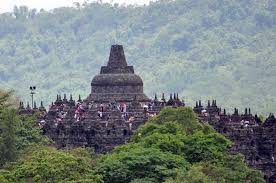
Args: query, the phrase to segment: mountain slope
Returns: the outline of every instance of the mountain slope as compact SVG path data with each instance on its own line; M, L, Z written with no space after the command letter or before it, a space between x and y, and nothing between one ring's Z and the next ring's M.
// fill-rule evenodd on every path
M43 99L49 102L55 99L56 93L72 93L76 96L79 92L83 97L89 94L91 78L100 71L100 66L105 64L108 57L110 45L116 43L124 45L128 63L135 66L135 71L143 77L146 93L152 96L155 92L161 95L161 93L179 92L191 106L196 99L204 100L216 98L219 104L227 108L240 107L251 107L254 112L263 113L274 112L276 108L276 51L276 4L271 0L258 1L218 0L199 1L185 0L167 1L163 0L148 6L138 7L131 6L121 7L99 3L87 4L81 8L62 8L56 9L51 12L29 10L25 7L16 8L12 14L0 14L0 88L14 88L25 101L29 100L28 90L29 84L38 86L37 100Z

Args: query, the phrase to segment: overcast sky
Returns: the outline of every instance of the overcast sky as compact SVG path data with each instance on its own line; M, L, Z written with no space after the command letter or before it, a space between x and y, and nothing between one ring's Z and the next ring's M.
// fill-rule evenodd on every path
M80 2L81 4L86 0L0 0L0 13L6 12L10 12L12 11L14 6L16 5L18 6L25 5L29 7L30 8L35 8L39 10L42 8L46 10L49 10L54 8L68 6L72 6L74 2ZM124 4L122 3L129 4L137 4L141 5L143 4L147 4L152 0L113 0L114 3ZM103 0L103 2L109 2L112 0ZM88 0L88 2L92 2L94 0Z

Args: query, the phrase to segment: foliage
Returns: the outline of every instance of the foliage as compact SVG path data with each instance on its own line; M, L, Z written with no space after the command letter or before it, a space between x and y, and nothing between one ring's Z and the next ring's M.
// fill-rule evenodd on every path
M230 1L222 0L181 0L169 1L164 0L142 7L130 6L126 7L116 6L101 2L89 3L73 8L59 8L49 12L32 10L25 7L16 7L12 13L0 14L0 88L13 88L25 101L29 100L28 85L36 85L39 92L34 98L46 100L48 104L55 99L56 93L68 93L88 95L91 77L99 72L100 66L107 62L110 45L116 43L125 45L126 55L130 65L134 65L137 73L141 75L144 81L145 90L148 95L177 92L184 97L187 104L192 105L195 100L216 98L219 104L229 109L236 107L251 107L253 112L264 113L274 112L276 108L276 88L275 61L276 57L275 6L272 0L255 1L243 0L234 0Z
M5 92L1 91L0 94L0 167L11 161L16 160L17 156L26 148L33 145L38 144L45 145L49 143L48 137L42 136L40 130L36 126L36 116L20 116L16 114L16 110L13 108L16 104L14 102L14 97L12 92Z
M10 97L10 93L8 92L0 91L0 109L4 110L2 109L6 107L10 104L7 104L7 102Z
M113 183L118 182L122 183L131 182L140 182L137 180L146 179L150 180L153 182L160 182L164 181L168 177L175 177L178 171L185 171L188 169L189 165L183 157L163 152L158 149L154 148L148 148L139 147L135 148L131 148L125 151L119 151L103 157L98 164L98 172L103 175L104 182L109 183Z
M12 108L17 107L17 103L18 101L16 96L15 96L13 91L6 91L0 90L0 110L2 110L9 107L10 108Z
M202 163L197 163L193 165L189 171L185 174L180 175L174 179L169 179L164 183L196 183L200 182L209 183L216 183L237 182L264 183L264 180L256 170L253 170L246 167L241 156L238 155L232 156L227 155L221 162L212 163L208 162Z
M101 176L97 175L93 173L92 165L94 164L93 159L91 156L91 152L81 148L74 149L68 152L59 151L52 147L48 147L44 145L49 145L49 141L46 136L41 135L41 131L36 124L37 115L29 116L24 115L20 116L16 114L16 110L10 105L10 97L11 93L4 93L4 94L0 96L0 153L0 166L4 169L0 169L0 182L6 183L15 182L62 182L77 182L82 183L89 182L101 182Z
M216 181L212 179L212 177L207 175L202 172L202 167L197 165L193 165L191 168L185 175L179 176L174 179L171 178L165 181L165 183L216 183ZM221 183L223 183L222 181Z
M166 108L160 112L160 114L154 118L153 118L150 120L157 124L161 124L165 122L176 122L182 126L183 131L187 133L187 134L191 134L197 131L202 130L204 125L200 124L197 120L196 118L196 114L193 112L192 108L188 107L183 108L185 107L174 108L168 107Z
M15 159L16 155L16 133L15 123L16 119L15 110L13 109L4 109L0 114L0 167L4 165L7 162L12 161Z
M252 183L265 182L259 171L251 169L245 165L244 161L244 157L241 155L225 155L222 159L221 161L218 161L211 164L202 164L203 168L202 171L207 175L211 177L218 182L245 182L245 180Z
M209 161L214 159L218 159L222 158L227 150L230 146L230 141L228 140L220 134L216 133L207 134L207 135L200 132L189 136L185 139L184 140L184 152L187 160L192 163L197 162L205 161Z
M184 135L186 134L184 128L179 123L175 122L167 122L161 125L154 123L154 120L150 119L145 125L140 126L137 132L133 135L131 140L134 142L138 142L142 138L147 137L155 133L159 134L163 134L163 135L167 134L178 135Z
M54 148L50 147L40 147L36 146L38 147L33 147L27 150L24 155L15 163L8 166L6 172L0 172L3 174L0 176L4 177L11 182L39 182L43 183L50 182L48 183L61 182L77 182L82 183L87 182L92 183L101 182L101 179L99 175L95 175L92 170L91 163L92 160L91 157L79 157L65 152L59 151Z
M20 119L17 121L16 128L16 133L18 141L16 145L17 150L20 151L21 151L30 146L37 145L46 145L50 144L51 141L47 137L42 135L41 130L41 129L37 127L36 122L37 124L36 118L37 120L36 115L31 116L27 116L23 115L18 117Z

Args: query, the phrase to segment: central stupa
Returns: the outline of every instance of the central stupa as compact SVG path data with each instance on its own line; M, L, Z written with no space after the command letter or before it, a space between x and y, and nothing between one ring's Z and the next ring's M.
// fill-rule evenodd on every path
M140 102L146 102L150 99L144 94L143 89L143 82L141 78L137 75L134 72L133 66L128 66L126 60L124 53L123 46L121 45L112 45L110 53L109 60L106 66L102 66L101 69L100 74L96 75L92 80L91 85L91 91L90 100L96 102L109 102L113 101L124 102L130 102L135 99Z

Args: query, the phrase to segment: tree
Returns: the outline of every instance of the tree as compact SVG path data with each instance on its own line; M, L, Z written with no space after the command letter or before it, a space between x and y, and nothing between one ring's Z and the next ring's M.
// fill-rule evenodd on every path
M69 182L92 183L96 183L101 182L101 176L95 174L92 169L92 160L91 156L83 156L81 157L67 152L59 151L52 147L34 146L27 149L17 162L13 164L8 166L6 171L0 172L0 176L11 182L31 182L46 183ZM82 153L82 155L89 153Z
M135 148L122 149L109 155L103 157L98 161L97 168L97 172L102 175L104 182L109 183L119 183L138 182L142 180L145 180L153 182L160 182L164 181L168 177L175 177L178 171L187 171L189 164L183 157L166 152L162 152L161 150L154 148L144 148L139 146Z
M1 112L0 117L0 166L3 166L5 163L16 159L16 126L15 128L16 120L16 111L13 109L5 109Z
M16 157L16 141L17 143L16 134L16 126L15 128L16 122L16 110L9 107L11 106L10 100L12 92L5 92L1 91L0 94L0 166L2 166L7 162L14 160Z
M10 97L11 99L12 92L8 92L2 91L0 89L0 111L1 111L10 106L11 104L9 103Z
M18 118L16 126L16 135L17 139L16 148L18 152L19 153L23 151L24 151L24 149L34 145L47 145L51 144L52 141L46 136L42 135L42 131L41 129L37 127L37 115L35 114L31 116L25 116L25 115L16 117Z
M16 160L17 156L26 148L35 144L45 145L49 144L49 139L41 134L40 129L36 128L36 119L37 119L36 115L30 116L29 117L17 115L17 110L15 109L17 100L15 96L14 96L12 92L8 92L0 91L0 167L7 163Z
M207 161L210 161L214 159L219 159L225 156L227 149L231 146L231 142L222 135L218 133L203 134L202 132L199 132L192 135L188 136L184 139L184 148L183 146L185 156L187 160L191 163Z
M181 125L182 125L182 128L186 134L191 134L209 127L202 125L204 124L199 123L196 117L196 115L190 107L181 107L175 108L167 107L161 111L159 115L154 118L150 119L150 122L157 123L155 124L160 124L168 122L176 122Z

